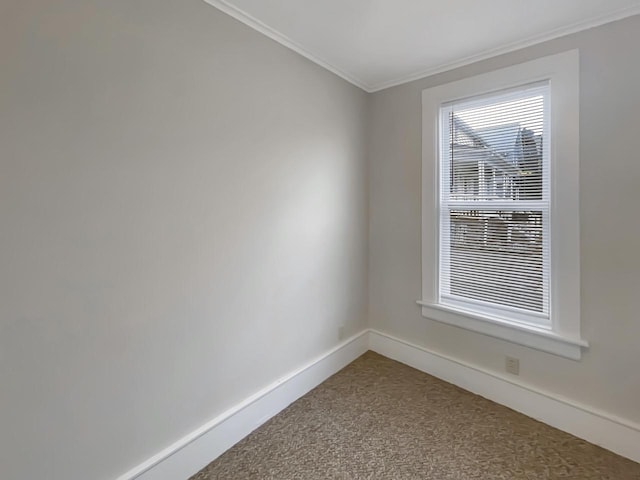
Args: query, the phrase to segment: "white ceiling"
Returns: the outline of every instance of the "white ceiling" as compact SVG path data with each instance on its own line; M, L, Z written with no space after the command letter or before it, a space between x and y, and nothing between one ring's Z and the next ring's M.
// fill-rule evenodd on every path
M204 0L212 5L368 91L374 91L573 32L640 13L640 0L339 0Z

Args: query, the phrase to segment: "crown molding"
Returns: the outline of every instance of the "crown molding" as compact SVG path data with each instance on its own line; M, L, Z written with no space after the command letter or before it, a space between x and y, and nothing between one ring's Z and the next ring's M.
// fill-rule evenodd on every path
M375 84L369 88L368 92L372 93L448 71L497 56L515 51L561 37L599 26L629 17L640 14L640 5L628 7L584 20L534 36L496 48L485 50L476 54L453 61L441 64L435 67L419 71L391 80Z
M603 15L596 16L514 42L509 43L498 48L488 49L472 55L438 65L432 68L424 69L386 81L371 85L351 73L337 67L304 47L295 41L242 10L233 5L227 0L202 0L207 3L275 41L292 50L368 93L373 93L468 65L500 55L505 54L564 36L636 15L640 14L640 4L616 10Z
M266 36L299 54L340 77L352 84L367 92L371 92L371 87L355 76L333 65L319 56L311 52L295 41L242 10L225 0L203 0L207 3Z

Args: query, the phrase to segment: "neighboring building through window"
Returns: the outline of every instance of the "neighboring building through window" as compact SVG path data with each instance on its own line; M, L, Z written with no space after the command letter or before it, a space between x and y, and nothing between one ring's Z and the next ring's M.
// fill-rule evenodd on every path
M578 52L572 51L425 90L423 96L423 297L419 302L426 317L576 359L587 344L580 336L579 307L578 115Z

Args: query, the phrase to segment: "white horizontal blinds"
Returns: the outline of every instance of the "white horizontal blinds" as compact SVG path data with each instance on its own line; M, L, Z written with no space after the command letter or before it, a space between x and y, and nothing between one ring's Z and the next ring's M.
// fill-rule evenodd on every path
M440 302L495 315L541 324L549 323L549 144L548 84L538 84L495 94L450 103L441 108L440 161L441 186L440 191L441 218L440 223Z

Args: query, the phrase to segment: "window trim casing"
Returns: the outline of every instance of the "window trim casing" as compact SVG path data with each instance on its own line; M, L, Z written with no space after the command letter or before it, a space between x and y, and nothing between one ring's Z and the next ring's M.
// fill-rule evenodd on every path
M581 358L582 349L589 346L580 336L580 251L579 200L579 50L572 50L426 89L422 94L422 299L418 301L424 317L576 360ZM550 297L551 329L546 329L438 304L439 240L439 184L439 140L440 108L443 104L471 97L489 94L547 80L550 85L550 103L551 205L550 209L551 235L551 274Z

